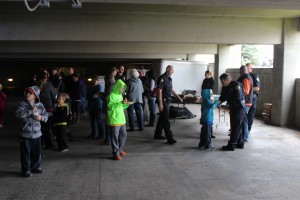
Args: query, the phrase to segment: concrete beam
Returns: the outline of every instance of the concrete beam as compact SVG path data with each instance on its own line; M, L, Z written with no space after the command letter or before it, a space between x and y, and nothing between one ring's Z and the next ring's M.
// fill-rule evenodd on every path
M191 43L232 44L279 44L281 40L282 19L242 18L220 17L205 17L177 15L151 14L136 14L110 14L77 16L48 14L50 15L7 15L1 16L0 23L1 30L0 35L0 41L90 41L113 42L153 42L176 43Z
M10 42L0 42L0 53L55 53L79 53L86 54L84 53L113 54L217 54L217 45L211 44L184 43L156 43L134 42L73 42L69 41L65 42L61 41L57 42L37 41L14 41Z

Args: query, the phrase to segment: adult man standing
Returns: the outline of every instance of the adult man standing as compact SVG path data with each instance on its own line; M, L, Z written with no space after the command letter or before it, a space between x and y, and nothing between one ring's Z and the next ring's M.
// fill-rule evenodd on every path
M232 80L229 74L225 73L220 76L220 80L223 86L221 95L219 99L220 103L221 102L227 101L229 105L230 109L230 119L231 129L230 140L228 141L228 145L222 147L222 150L227 151L234 151L236 147L237 148L243 149L244 147L244 142L243 138L241 134L243 126L243 122L245 117L245 98L243 90L243 87L241 83Z
M166 72L159 77L157 82L158 92L158 106L160 114L158 120L154 136L154 139L160 140L164 140L167 139L167 143L169 144L173 144L177 142L173 137L172 131L170 130L169 111L169 107L171 102L172 94L180 100L180 102L184 102L183 101L177 94L173 89L172 84L172 79L171 77L174 72L174 68L171 64L166 67ZM166 136L166 137L162 136L162 130L163 128Z
M258 98L258 96L260 88L260 80L258 75L254 73L253 72L252 65L251 63L247 63L246 65L248 69L249 74L251 77L253 81L253 96L252 105L249 110L247 117L248 117L248 132L250 133L253 124L253 120L256 112L256 106Z
M91 134L87 137L90 138L104 138L105 129L104 124L104 120L101 115L102 113L103 98L104 98L103 90L100 84L99 83L99 78L96 74L92 79L92 84L88 87L87 92L88 106L89 114L91 129ZM96 136L96 125L98 129L98 136Z
M119 67L118 72L115 78L116 81L120 79L125 83L126 83L126 77L125 70L123 65L122 65L120 66Z
M240 68L240 76L238 80L237 81L241 83L242 83L245 96L245 106L246 104L245 111L245 116L243 124L243 133L244 141L248 141L248 117L247 119L248 112L251 106L252 106L253 94L253 82L251 77L248 73L248 69L247 66L243 65Z

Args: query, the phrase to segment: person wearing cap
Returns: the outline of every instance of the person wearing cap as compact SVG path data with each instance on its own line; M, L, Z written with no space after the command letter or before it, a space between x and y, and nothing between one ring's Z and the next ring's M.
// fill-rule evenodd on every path
M104 120L101 115L104 95L103 90L100 84L99 83L99 78L97 75L93 76L91 85L88 87L87 92L88 107L91 130L91 134L87 137L90 138L104 138L105 129L104 124ZM98 136L96 133L96 125L98 129Z
M25 100L21 101L15 113L17 118L19 119L21 132L20 137L20 143L21 165L21 169L23 177L31 177L33 172L39 174L43 172L41 166L41 138L42 134L41 129L41 121L45 122L49 119L46 111L43 105L40 101L39 97L40 91L37 86L33 86L25 89L24 94Z

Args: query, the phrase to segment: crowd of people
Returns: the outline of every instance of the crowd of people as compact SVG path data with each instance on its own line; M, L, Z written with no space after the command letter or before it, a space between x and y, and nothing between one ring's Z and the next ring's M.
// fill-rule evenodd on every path
M183 103L183 99L174 91L171 77L174 72L174 66L168 65L164 73L157 80L152 70L141 69L130 69L128 76L123 66L112 68L110 73L104 77L105 88L99 82L99 76L93 75L90 84L86 85L85 81L80 77L79 73L75 73L73 68L68 68L68 75L63 75L59 68L53 68L50 73L43 68L39 74L33 76L29 86L24 91L25 100L20 103L15 116L20 120L21 132L20 146L21 150L21 167L23 176L30 177L34 173L42 173L41 162L41 152L42 146L46 149L53 149L59 152L65 152L69 150L68 140L72 140L72 135L68 130L69 124L80 124L80 116L88 110L91 131L87 138L94 139L101 139L101 145L112 145L112 155L115 160L121 160L126 154L123 148L127 138L127 132L138 131L143 131L145 127L154 127L158 109L159 114L154 133L154 140L166 140L168 145L177 143L171 130L169 118L169 108L173 96ZM212 98L212 91L214 84L211 72L207 71L202 85L201 130L199 148L205 150L210 150L215 148L211 143L211 138L215 137L213 133L213 109L226 100L230 109L231 135L227 146L222 146L222 150L232 150L244 147L244 141L248 141L248 134L251 130L259 88L259 77L252 72L252 66L248 64L240 68L241 76L237 81L231 80L230 74L221 74L220 79L223 86L220 98L216 99ZM126 129L126 119L124 110L127 110L128 122L129 129ZM0 89L1 98L5 100L5 96Z

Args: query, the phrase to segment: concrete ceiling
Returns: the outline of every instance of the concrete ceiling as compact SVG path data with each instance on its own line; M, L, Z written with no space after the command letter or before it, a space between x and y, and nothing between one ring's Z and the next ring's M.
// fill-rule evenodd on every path
M178 0L79 0L82 4L82 9L72 9L70 0L49 0L50 4L50 8L43 8L38 9L38 12L43 13L55 12L83 14L112 13L134 13L138 12L140 13L188 15L213 16L251 17L268 18L291 18L300 16L300 0L288 0L284 1L272 0L225 0L184 0L186 1ZM28 12L25 7L23 0L2 0L0 3L0 13L5 14L15 12ZM38 0L31 0L31 3L35 2Z

